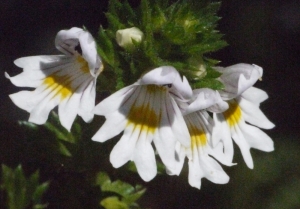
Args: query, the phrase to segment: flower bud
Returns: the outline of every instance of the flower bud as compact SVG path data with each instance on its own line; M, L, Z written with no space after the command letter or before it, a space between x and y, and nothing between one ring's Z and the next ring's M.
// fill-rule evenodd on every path
M142 31L139 29L135 27L131 27L133 28L128 28L120 30L119 29L116 33L116 40L119 46L120 46L126 49L130 49L135 46L134 45L133 40L138 43L140 43L142 40L144 35Z

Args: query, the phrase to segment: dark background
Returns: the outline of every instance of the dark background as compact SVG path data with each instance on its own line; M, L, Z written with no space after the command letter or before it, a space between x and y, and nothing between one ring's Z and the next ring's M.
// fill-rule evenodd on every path
M270 202L278 199L284 188L300 178L299 159L300 116L299 112L300 98L299 88L300 72L300 0L283 1L268 0L225 0L218 14L222 17L217 28L225 35L224 39L228 42L229 46L210 56L222 61L221 66L226 66L238 63L254 63L264 68L263 82L258 82L256 86L268 92L270 98L262 104L262 109L269 119L276 124L275 129L266 131L275 141L275 152L270 154L253 151L255 166L254 170L248 170L237 153L238 168L227 169L231 178L228 185L216 185L205 180L200 191L190 187L187 182L186 172L180 177L159 176L149 183L145 183L137 178L137 182L145 185L149 190L140 202L143 207L160 208L274 208ZM0 121L1 126L0 149L1 163L7 163L9 157L18 159L19 153L2 154L5 151L14 150L15 143L23 137L15 121L27 119L29 115L15 106L7 96L20 90L14 86L4 76L5 70L11 75L15 75L21 71L12 63L15 59L25 56L48 54L59 54L54 45L54 39L58 31L76 26L80 27L85 26L95 37L100 25L106 25L104 13L107 7L107 1L95 0L55 0L49 1L23 0L1 0L0 5L0 71L1 98L0 107L1 114ZM277 204L290 201L291 195L282 195L287 197ZM300 208L300 204L288 206L284 208ZM277 179L273 171L280 171ZM263 174L259 170L270 175L262 178ZM259 199L266 203L258 203ZM265 161L271 165L264 165ZM251 187L251 183L257 185Z

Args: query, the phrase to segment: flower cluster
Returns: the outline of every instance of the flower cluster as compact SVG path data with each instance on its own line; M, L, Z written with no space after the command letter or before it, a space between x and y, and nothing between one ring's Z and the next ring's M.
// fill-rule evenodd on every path
M223 84L224 88L220 90L205 88L192 89L190 83L186 77L181 75L173 66L160 66L144 73L137 81L119 90L108 97L95 106L96 84L97 77L103 70L102 60L97 53L95 41L88 32L79 28L72 28L68 30L63 30L58 33L55 42L56 48L65 55L24 57L16 60L15 64L23 69L22 73L13 77L5 74L16 86L37 88L33 91L22 91L9 95L13 102L19 107L30 113L29 121L38 124L45 123L51 110L57 105L60 122L69 131L77 114L87 122L91 121L94 114L103 116L107 119L97 133L91 139L95 141L104 142L124 132L110 154L110 161L115 168L121 167L129 161L133 161L141 178L148 182L157 175L156 154L157 152L169 175L179 175L187 158L189 170L188 180L190 185L200 189L202 177L215 183L222 184L229 182L229 177L224 171L221 165L232 166L234 150L233 141L237 144L248 167L253 169L253 162L250 152L250 147L268 152L273 150L273 140L258 128L270 129L274 127L259 108L260 103L267 99L267 94L263 91L254 87L255 82L262 77L263 70L259 66L247 64L238 64L224 68L214 67L221 75L217 80ZM118 46L131 48L143 40L143 34L137 27L116 32Z

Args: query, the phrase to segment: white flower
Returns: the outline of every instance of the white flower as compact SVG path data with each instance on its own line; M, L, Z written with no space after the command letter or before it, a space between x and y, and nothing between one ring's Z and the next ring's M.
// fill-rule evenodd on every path
M123 135L113 149L110 155L110 160L113 166L117 168L123 165L130 160L134 161L138 172L143 180L148 181L155 177L157 172L155 156L151 142L153 141L162 161L166 166L168 170L172 171L176 168L175 149L175 145L178 140L185 147L190 145L190 136L182 115L176 103L176 100L184 101L189 99L192 95L191 87L185 77L182 79L178 72L173 67L163 66L150 71L135 83L118 91L101 102L95 108L95 114L106 116L106 121L97 133L94 135L93 140L103 142L117 135L124 130Z
M62 30L57 34L55 42L56 47L66 55L33 56L20 58L13 62L19 67L23 68L23 72L11 78L6 72L5 75L14 85L22 87L28 87L37 88L33 91L20 91L9 96L16 105L30 113L29 121L38 124L44 124L46 121L51 110L58 105L58 113L61 124L69 131L78 113L86 122L92 121L93 117L92 111L95 105L95 92L96 80L103 68L102 62L96 51L96 45L94 40L90 33L79 28L74 27L69 30ZM79 45L83 51L81 56L74 48Z
M124 48L129 48L133 46L133 40L138 43L140 43L142 40L144 35L142 31L139 29L135 27L131 27L133 28L128 28L120 30L119 29L116 33L116 40L119 46L120 46Z
M215 127L213 131L213 145L219 149L223 149L226 157L228 161L232 161L234 150L232 140L233 139L240 149L242 153L244 160L249 168L253 168L253 162L249 148L253 148L268 152L273 151L274 147L272 139L257 127L268 129L275 127L273 123L269 121L259 108L260 103L264 101L268 98L267 93L251 86L262 76L262 68L254 65L239 64L234 66L232 70L230 67L224 69L224 74L227 75L226 80L224 83L226 91L220 91L220 94L223 99L228 99L229 109L222 113L214 113ZM230 79L230 74L226 73L227 70L231 72L235 72ZM223 76L222 81L225 81ZM237 71L237 66L239 67Z
M222 111L228 108L227 103L222 101L221 97L217 92L210 89L198 89L194 91L194 99L186 108L184 112L184 118L188 128L190 135L191 146L187 148L183 147L178 143L176 149L179 161L178 162L178 170L181 170L183 165L185 156L188 157L189 172L188 179L190 185L199 189L201 186L201 179L206 178L214 183L223 184L227 183L229 180L229 176L224 171L221 166L216 160L225 165L231 166L232 165L231 161L225 161L223 150L217 150L213 149L211 140L212 130L214 126L214 123L212 119L204 109L206 109L215 105L215 107L221 107L218 111Z

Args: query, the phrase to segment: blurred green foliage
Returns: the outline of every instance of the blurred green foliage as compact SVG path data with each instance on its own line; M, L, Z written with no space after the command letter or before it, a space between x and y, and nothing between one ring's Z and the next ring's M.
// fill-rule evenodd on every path
M42 197L45 192L49 187L49 183L45 182L39 185L39 172L37 171L31 175L27 179L20 164L14 169L8 167L2 164L2 178L1 189L5 191L6 197L6 204L7 208L12 209L23 209L29 207L35 209L42 209L47 207L47 204L42 204Z
M275 143L275 151L271 153L266 153L255 150L251 151L255 165L253 170L247 168L244 163L241 155L237 149L236 152L236 159L239 165L233 167L233 171L228 171L231 179L228 185L227 194L228 201L225 208L266 209L293 209L300 208L300 167L299 142L292 141L293 137L277 137L274 139Z

